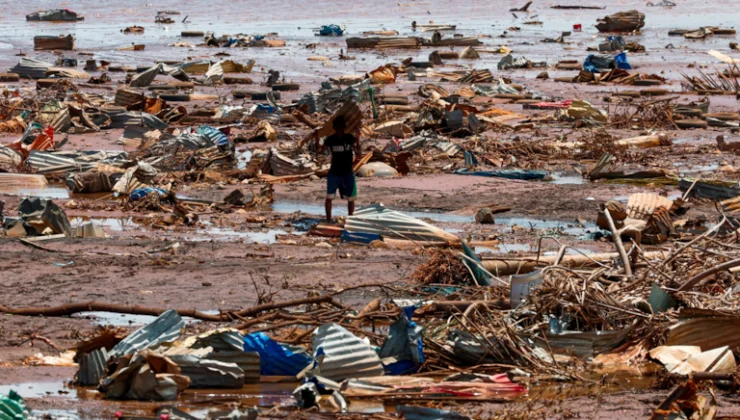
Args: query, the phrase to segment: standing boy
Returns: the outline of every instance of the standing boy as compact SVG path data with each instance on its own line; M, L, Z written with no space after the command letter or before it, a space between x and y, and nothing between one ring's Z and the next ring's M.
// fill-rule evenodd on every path
M323 147L327 149L331 152L331 165L327 179L327 193L325 203L325 208L327 221L331 221L332 201L336 194L339 189L340 197L348 199L348 215L353 215L355 207L355 200L357 196L356 182L353 167L355 153L360 155L360 148L358 138L351 134L345 133L346 125L346 121L342 115L333 120L333 126L335 133L329 136L325 139ZM322 150L319 144L319 137L317 132L315 138L317 149Z

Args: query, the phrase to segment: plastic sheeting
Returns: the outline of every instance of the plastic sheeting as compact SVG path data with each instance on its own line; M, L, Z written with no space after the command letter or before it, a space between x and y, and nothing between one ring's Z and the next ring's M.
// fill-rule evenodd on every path
M318 35L323 36L342 36L345 31L344 25L329 24L331 25L322 25L318 31Z
M424 363L423 342L422 334L423 328L411 320L415 307L411 306L404 309L397 321L390 326L388 334L380 350L379 355L382 359L391 358L395 359L394 363L387 364L384 366L386 373L393 375L398 375L412 373L416 372L420 365Z
M519 180L538 180L543 179L548 173L545 171L514 169L507 169L484 171L469 171L465 168L462 168L455 171L454 174L496 177Z
M280 344L273 340L264 333L253 333L244 337L244 351L249 352L257 352L260 356L260 374L266 376L295 376L308 366L312 361L306 350L300 347Z

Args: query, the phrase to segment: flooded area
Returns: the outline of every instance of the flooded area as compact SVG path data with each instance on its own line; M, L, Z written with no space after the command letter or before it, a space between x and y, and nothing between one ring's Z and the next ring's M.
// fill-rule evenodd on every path
M732 67L740 58L734 9L740 2L557 2L432 0L343 2L286 0L278 4L235 1L7 2L0 23L0 244L3 298L0 302L0 418L27 419L368 419L715 419L740 417L737 365L740 264L737 229L740 218L740 81ZM332 199L331 217L326 218L326 196Z

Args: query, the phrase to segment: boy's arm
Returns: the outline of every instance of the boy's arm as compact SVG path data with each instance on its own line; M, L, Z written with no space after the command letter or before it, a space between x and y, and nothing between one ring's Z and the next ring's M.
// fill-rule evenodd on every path
M322 153L323 153L325 149L325 145L322 145L320 142L319 130L314 130L313 134L315 145L317 152Z
M355 137L355 141L353 145L354 152L357 157L359 158L361 154L362 150L360 143L360 134L359 131Z

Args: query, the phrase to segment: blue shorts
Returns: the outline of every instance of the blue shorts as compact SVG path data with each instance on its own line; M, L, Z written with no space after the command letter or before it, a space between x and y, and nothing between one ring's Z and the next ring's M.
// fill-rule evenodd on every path
M357 190L355 177L354 173L346 175L338 175L329 173L327 177L327 199L333 199L335 196L338 189L342 198L347 198L348 201L354 201L357 195Z

